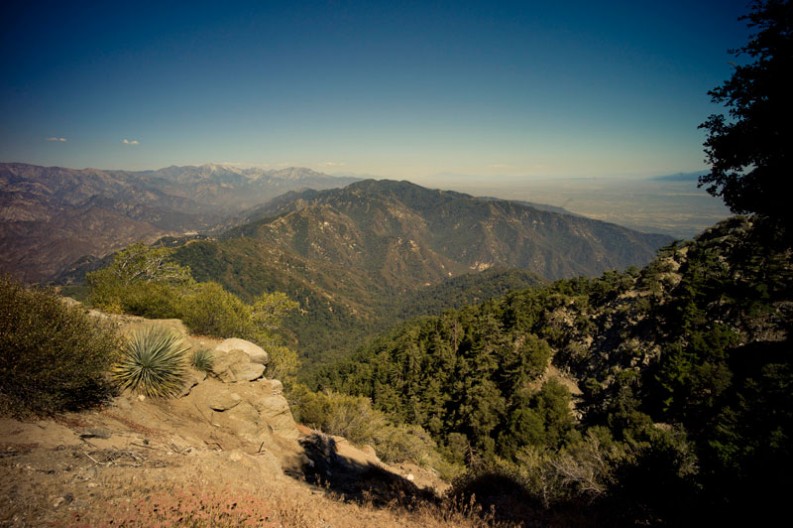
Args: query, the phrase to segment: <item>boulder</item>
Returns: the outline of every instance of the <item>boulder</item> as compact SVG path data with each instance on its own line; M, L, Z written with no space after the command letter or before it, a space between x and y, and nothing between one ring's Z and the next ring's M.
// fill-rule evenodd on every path
M272 445L274 435L283 439L298 439L299 433L288 403L284 396L273 394L275 388L281 385L265 379L249 383L230 385L209 377L193 389L192 393L184 399L188 411L197 410L202 420L207 421L217 428L231 432L242 440L255 444L256 449L260 448L263 442L267 445Z
M216 349L212 366L211 371L213 375L222 381L228 383L251 381L261 378L264 374L265 366L259 363L255 363L251 361L249 356L242 350L236 349L226 352L217 353Z
M247 354L251 362L266 365L269 363L269 356L267 352L257 345L245 340L237 338L229 338L217 345L214 349L215 357L222 354L235 350L239 350Z
M290 438L295 439L299 437L299 431L292 415L290 407L287 400L281 395L273 395L266 393L250 402L258 412L263 421L268 424L273 433L285 438ZM269 393L269 386L267 390Z
M281 381L276 379L269 379L267 380L262 380L261 383L265 384L265 382L269 385L269 389L272 395L283 395L283 385Z

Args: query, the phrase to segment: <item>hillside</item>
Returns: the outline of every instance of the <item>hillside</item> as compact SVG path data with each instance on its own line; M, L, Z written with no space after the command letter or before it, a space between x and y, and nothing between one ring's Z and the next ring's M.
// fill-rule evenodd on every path
M546 287L514 292L498 299L405 324L371 343L348 361L327 367L315 382L315 388L368 396L378 408L426 429L450 456L466 457L511 482L512 490L522 490L535 515L550 511L563 516L586 508L589 521L579 520L577 525L626 525L695 526L772 518L784 508L783 483L793 468L793 401L789 390L793 377L790 349L793 324L793 265L787 245L775 242L767 225L733 217L690 241L663 249L655 260L641 270L554 282ZM549 362L563 377L548 377Z
M177 252L177 261L190 267L197 280L215 280L246 299L262 291L284 291L301 303L305 316L291 321L305 356L313 358L340 350L359 337L394 321L395 314L416 315L403 305L409 298L446 280L490 269L517 268L543 279L599 274L606 270L640 266L650 261L658 248L672 241L668 236L638 233L615 225L542 210L509 201L476 198L456 192L431 190L406 182L366 180L335 190L291 194L256 212L261 219L230 230L216 240L190 242Z
M100 257L136 241L152 242L165 235L178 235L231 225L232 218L287 191L308 188L324 189L345 185L355 179L333 177L300 168L278 170L244 169L219 165L208 165L197 167L171 167L155 171L136 172L44 167L15 163L2 163L0 170L0 269L28 282L51 280L76 260L89 256Z
M171 401L123 393L101 408L32 422L2 418L1 514L15 526L50 522L141 526L168 519L213 518L230 526L257 525L365 525L488 526L502 521L520 526L696 526L734 522L762 524L783 514L785 487L780 485L793 468L790 331L793 326L793 265L788 244L774 238L760 221L735 216L689 241L665 247L645 268L554 281L401 324L368 344L347 360L323 366L310 389L295 383L284 397L279 382L261 377L263 369L254 356L210 338L185 335L178 320L156 322L178 330L194 349L215 349L209 375L191 370L189 387ZM369 450L296 426L290 415L293 411L327 433L339 427L370 438L381 457L408 457L396 464L386 465ZM452 482L450 494L437 495L445 486L431 469L466 471ZM482 522L466 504L472 495L491 518ZM492 277L495 290L520 278L499 272ZM150 322L121 315L127 333ZM478 284L464 281L444 283L450 293Z
M483 526L477 518L439 507L446 484L429 471L411 463L385 464L369 448L359 449L340 437L331 437L295 423L280 382L262 377L252 380L228 377L229 371L217 369L209 375L190 369L188 385L179 397L171 399L146 398L126 391L98 409L20 420L0 415L0 523L4 526L120 526L133 527L170 526L257 527L341 525L352 527L445 526L452 520L460 526ZM179 320L152 321L131 317L119 317L120 330L127 334L156 324L177 332L192 350L214 348L217 368L224 341L187 335ZM311 485L321 477L321 485Z

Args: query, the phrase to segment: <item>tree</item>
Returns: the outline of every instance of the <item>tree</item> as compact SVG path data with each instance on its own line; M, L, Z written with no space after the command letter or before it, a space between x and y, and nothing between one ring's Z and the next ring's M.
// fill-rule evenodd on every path
M255 333L256 328L252 318L251 306L246 304L239 298L226 290L217 282L205 282L194 285L189 292L181 298L179 314L184 322L191 331L201 335L208 335L223 338L234 338L251 339Z
M107 275L111 276L116 283L125 286L139 282L167 282L177 284L187 283L192 280L189 268L180 265L170 260L173 250L166 247L150 247L140 243L135 243L120 251L115 255L112 264L102 270L89 274L89 283L92 277L98 278Z
M755 31L746 46L730 52L737 57L745 55L751 58L751 62L736 66L731 78L709 92L713 102L723 104L728 110L728 118L721 114L711 115L700 127L708 130L708 136L704 144L708 162L711 166L710 173L700 178L700 186L705 186L710 194L722 197L726 205L736 214L755 213L771 220L787 231L793 234L793 209L790 205L785 181L793 169L793 138L790 131L793 126L793 57L793 2L789 0L755 0L748 15L741 17Z
M265 293L261 294L254 299L252 310L253 321L261 331L265 331L269 332L280 329L287 314L299 308L299 303L289 298L285 293L281 292Z
M170 260L173 250L165 247L150 247L140 243L135 243L115 254L112 262L108 266L87 275L87 281L90 288L90 304L108 311L124 312L151 317L176 317L174 302L177 296L174 288L190 285L194 282L189 268L180 265Z

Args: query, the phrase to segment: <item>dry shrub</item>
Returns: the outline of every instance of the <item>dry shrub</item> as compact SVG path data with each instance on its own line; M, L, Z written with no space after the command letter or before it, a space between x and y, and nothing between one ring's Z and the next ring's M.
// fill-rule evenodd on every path
M6 276L0 278L0 413L22 416L29 414L51 414L64 411L84 409L105 402L114 392L108 373L117 353L119 342L114 329L106 321L90 316L81 306L68 306L54 292L42 289L25 287Z

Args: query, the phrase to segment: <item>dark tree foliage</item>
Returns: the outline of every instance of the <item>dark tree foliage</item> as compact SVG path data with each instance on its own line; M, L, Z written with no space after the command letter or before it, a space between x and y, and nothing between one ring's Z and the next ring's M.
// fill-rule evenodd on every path
M318 387L371 398L375 407L399 420L423 426L452 461L469 465L471 479L506 471L527 492L542 515L562 515L559 526L682 526L725 525L738 520L754 526L786 508L784 480L793 470L793 262L791 249L768 243L766 225L757 218L736 216L716 225L692 241L675 244L660 252L657 260L641 270L605 273L601 278L562 280L542 287L514 292L481 304L411 321L372 342L350 361L329 368L316 379ZM549 358L557 372L571 376L582 393L572 396L566 388L544 377ZM587 519L565 517L586 510Z
M789 208L786 180L793 168L791 127L793 123L793 4L789 0L755 0L749 14L743 17L755 31L747 45L731 52L737 56L748 56L752 61L736 66L732 77L708 93L714 102L722 104L728 109L728 116L713 114L700 126L709 132L704 146L711 172L700 179L700 185L705 185L710 194L721 197L734 213L754 213L767 217L789 232L793 232L793 208Z
M480 455L492 455L496 450L495 440L500 438L506 444L499 450L506 455L514 454L520 447L534 443L562 445L572 424L569 408L569 395L564 387L547 383L537 396L527 389L544 372L552 352L546 342L503 321L508 302L491 302L457 311L450 311L439 317L419 319L377 340L351 360L328 369L319 376L319 387L370 397L377 408L410 423L421 425L443 445L462 437Z

